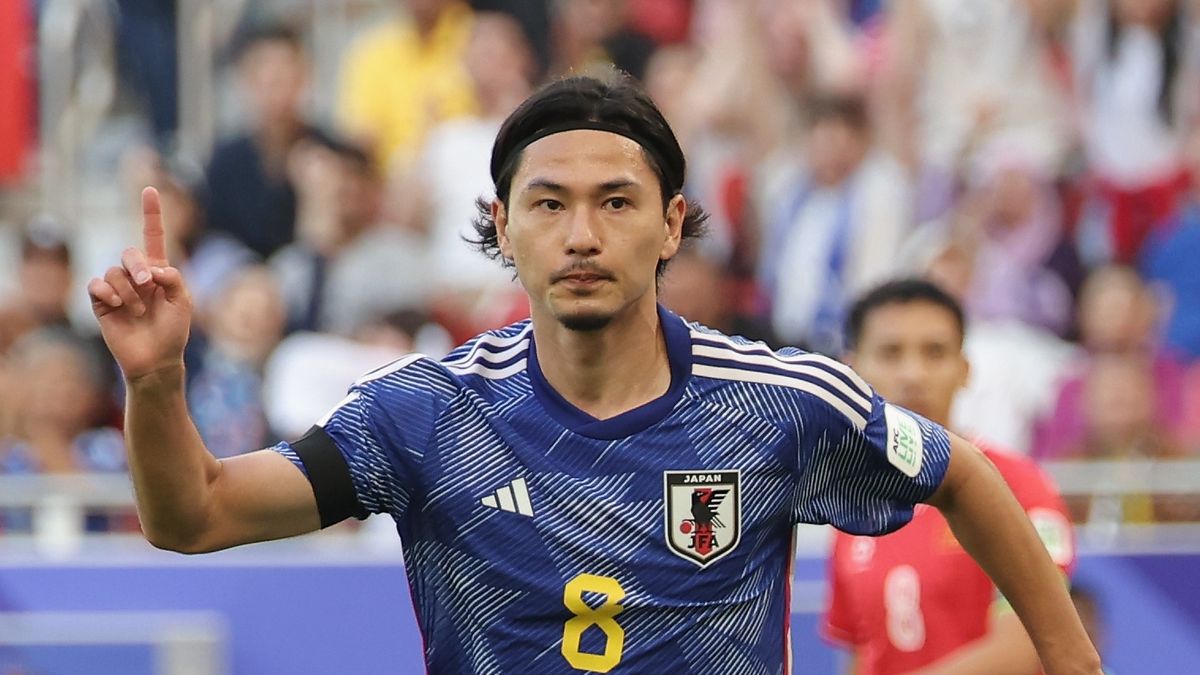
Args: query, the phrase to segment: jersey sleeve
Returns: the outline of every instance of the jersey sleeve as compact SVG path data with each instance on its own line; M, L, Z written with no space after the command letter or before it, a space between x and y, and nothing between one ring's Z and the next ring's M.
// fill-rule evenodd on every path
M943 428L913 413L888 403L867 387L858 398L834 396L839 392L832 390L807 394L801 399L798 420L799 481L794 516L798 522L830 524L850 534L881 535L896 530L911 519L914 505L929 498L944 479L949 460L949 436Z
M856 626L854 609L844 572L844 559L847 554L846 543L850 540L850 536L843 533L836 533L832 554L827 564L828 598L826 610L819 625L820 634L826 641L843 648L852 648L861 642Z
M419 484L422 461L432 440L434 429L444 398L430 386L431 370L437 367L425 358L408 357L357 380L341 402L297 441L280 443L273 449L291 460L309 479L316 496L323 528L351 517L362 519L373 513L387 513L398 519L405 515Z

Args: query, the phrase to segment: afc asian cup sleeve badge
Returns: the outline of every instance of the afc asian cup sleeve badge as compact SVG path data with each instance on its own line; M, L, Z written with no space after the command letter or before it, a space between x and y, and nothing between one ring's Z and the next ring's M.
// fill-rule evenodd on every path
M739 542L741 525L740 494L740 472L736 470L712 471L664 471L665 535L668 548L677 555L705 567L734 550Z

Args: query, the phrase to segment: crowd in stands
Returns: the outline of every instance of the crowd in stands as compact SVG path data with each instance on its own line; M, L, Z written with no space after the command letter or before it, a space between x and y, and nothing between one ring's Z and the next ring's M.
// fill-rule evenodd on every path
M1200 1L1169 0L380 0L381 19L356 34L341 54L332 115L322 116L308 94L314 72L308 24L249 10L232 33L222 63L246 113L243 128L223 134L205 157L183 157L171 147L176 98L173 1L121 1L122 87L145 103L147 142L125 151L111 187L129 195L150 184L161 191L172 262L183 270L197 304L188 358L190 406L201 435L218 457L248 451L301 434L340 398L354 377L411 350L439 356L464 338L526 316L527 306L512 274L468 245L477 198L490 199L489 154L499 123L540 83L569 73L607 73L614 66L641 80L668 117L689 158L687 195L711 212L710 237L679 254L663 281L662 300L689 319L769 343L839 355L846 309L853 297L885 280L913 274L932 278L965 303L973 377L954 414L956 430L1040 459L1200 459L1200 126ZM123 471L120 379L97 340L95 326L68 319L67 307L86 281L73 266L71 228L42 215L23 216L19 263L6 272L0 303L0 474ZM1131 498L1117 504L1080 501L1072 506L1079 521L1200 520L1193 503ZM20 517L0 518L0 528L20 528Z

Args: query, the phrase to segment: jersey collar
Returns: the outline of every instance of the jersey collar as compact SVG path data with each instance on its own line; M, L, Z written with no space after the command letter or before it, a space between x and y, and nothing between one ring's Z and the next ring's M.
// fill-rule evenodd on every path
M668 415L682 396L692 369L692 351L690 330L682 318L659 305L658 312L664 334L671 373L671 382L667 392L652 401L608 419L600 420L574 406L564 398L545 380L538 361L536 345L531 334L528 358L528 369L533 391L540 404L553 419L577 434L601 440L614 440L633 435L653 425Z

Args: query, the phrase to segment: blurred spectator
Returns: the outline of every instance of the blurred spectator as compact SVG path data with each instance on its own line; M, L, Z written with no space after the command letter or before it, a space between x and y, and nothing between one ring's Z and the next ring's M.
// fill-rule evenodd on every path
M1069 6L1073 0L912 0L890 4L882 70L880 120L889 143L908 166L921 170L922 178L922 213L934 216L945 204L945 181L954 174L961 161L970 161L973 150L999 133L1021 145L1022 151L1040 166L1057 168L1063 159L1069 137L1068 103L1062 86L1054 80L1046 37L1054 28L1047 23L1060 20L1064 13L1059 6Z
M1079 443L1062 453L1066 458L1105 460L1168 460L1192 456L1175 443L1156 420L1157 399L1153 363L1143 355L1128 353L1110 353L1093 358L1086 376L1083 395L1084 433ZM1167 495L1129 494L1117 497L1102 494L1069 500L1076 521L1134 522L1200 519L1200 497Z
M207 338L199 372L189 379L188 402L196 427L209 450L218 457L226 457L258 449L274 440L267 427L262 400L262 371L267 359L282 338L286 316L280 286L268 267L251 267L238 271L200 317Z
M295 193L289 182L286 169L288 155L299 141L322 133L307 122L304 115L304 100L311 69L301 38L294 30L282 25L264 25L252 29L242 36L235 51L239 82L248 110L248 126L245 131L218 144L207 167L208 194L205 203L209 224L215 230L229 233L264 259L294 239Z
M68 297L71 291L71 254L68 245L60 236L58 223L45 219L33 219L21 237L19 263L16 272L17 282L11 292L0 300L0 439L14 433L20 414L18 405L23 395L24 382L13 352L14 346L30 335L45 329L70 330L67 315Z
M407 10L406 15L376 27L358 38L350 45L342 64L336 114L343 130L374 150L377 166L385 172L406 165L420 148L428 130L438 122L471 114L476 110L471 81L462 62L471 30L472 13L469 7L458 0L403 0L397 3Z
M16 396L6 402L15 408L15 424L9 436L0 441L0 473L67 473L83 471L121 471L125 467L123 441L118 431L104 424L111 416L112 399L109 395L113 378L99 352L90 344L63 327L42 329L25 335L13 348L10 353L13 380L19 388Z
M481 114L442 123L431 131L423 153L407 176L398 199L416 228L428 232L430 279L424 282L434 290L434 303L448 322L455 323L455 334L470 337L483 330L502 325L500 316L514 295L524 298L510 271L481 255L463 239L475 236L471 224L476 214L475 199L491 200L493 193L489 162L492 144L504 118L531 93L535 62L520 27L513 19L501 13L481 13L477 15L465 57Z
M828 96L815 98L809 108L809 128L801 165L766 208L760 252L759 277L770 302L772 327L781 341L838 354L846 302L863 289L883 279L899 267L897 251L910 223L910 207L904 174L899 165L875 150L864 100L856 97Z
M756 4L758 37L765 42L767 62L772 72L784 85L797 103L817 92L832 92L844 94L860 90L865 83L865 55L857 52L843 3L836 0L811 0L807 2L794 2L790 0L760 0Z
M974 317L967 332L964 350L972 364L971 378L955 401L952 420L956 428L1021 452L1030 452L1033 445L1034 424L1054 406L1058 383L1076 360L1077 348L1046 329L1011 315L997 318ZM965 246L952 242L947 246L943 229L937 235L938 227L948 227L943 220L941 225L926 226L908 241L901 257L965 304L972 291L978 260Z
M551 55L551 4L557 0L471 0L471 7L478 13L496 12L510 15L520 26L528 41L537 65L534 81L540 81L541 77L550 67Z
M965 287L964 306L974 321L1014 319L1065 336L1072 322L1072 286L1079 283L1083 273L1062 227L1062 208L1048 168L1039 166L1019 144L1011 144L999 137L978 153L970 172L966 194L948 214L923 226L906 245L905 259L918 259L918 268L928 265L921 257L955 255L961 260Z
M1035 424L1054 407L1059 382L1076 358L1077 349L1053 334L1016 320L997 321L974 321L969 329L964 349L972 363L970 381L955 401L952 419L955 427L1018 451L1031 452Z
M72 291L72 273L71 252L60 224L48 219L34 219L27 227L21 238L19 266L17 270L17 285L10 297L0 298L0 354L4 353L21 335L38 328L52 326L67 327L69 295Z
M735 287L735 325L761 331L755 337L774 342L776 337L754 325L770 322L768 299L759 289L759 257L772 224L776 224L796 187L812 126L807 102L819 98L856 98L863 88L864 57L854 46L853 28L838 0L729 2L697 1L694 11L691 48L676 47L660 50L651 62L646 85L661 103L688 156L687 196L704 204L710 213L710 236L700 245L705 256L727 260Z
M118 30L116 41L119 64L123 73L146 109L157 146L162 151L173 147L178 121L178 77L177 0L116 0Z
M55 474L93 472L122 472L126 469L122 433L104 423L112 417L112 374L100 351L65 328L51 327L28 333L16 343L10 353L8 392L3 399L4 413L11 416L8 425L0 425L0 474ZM0 530L28 530L32 527L31 512L20 509L0 509ZM88 530L104 530L118 526L124 529L136 528L136 521L125 514L113 522L103 515L93 514L88 516Z
M1187 66L1187 36L1181 0L1084 0L1074 35L1074 57L1086 156L1097 189L1081 231L1081 248L1091 264L1108 261L1133 264L1148 232L1172 212L1185 179L1181 152L1184 128L1196 111L1194 69Z
M370 157L359 147L341 142L318 143L310 141L293 153L289 167L298 195L297 241L276 253L269 262L280 280L287 308L289 330L322 330L348 335L371 320L394 309L425 305L430 289L426 252L418 235L380 222L382 182Z
M554 4L552 42L552 72L560 75L585 72L598 65L612 65L640 80L644 77L646 66L657 45L648 37L629 26L628 0L559 0Z
M334 407L356 379L409 353L418 352L436 359L445 355L454 344L446 333L422 311L407 309L382 315L361 327L354 336L339 336L299 331L286 338L273 353L267 364L264 379L264 395L267 416L272 428L284 438L299 437L319 418Z
M1200 276L1196 270L1196 261L1200 256L1200 128L1192 132L1186 155L1190 170L1191 187L1177 215L1165 222L1151 235L1141 256L1140 268L1147 279L1159 284L1167 294L1166 302L1168 310L1164 340L1167 348L1175 351L1182 357L1193 361L1200 360Z
M1078 310L1082 344L1085 350L1058 389L1057 400L1052 410L1038 426L1035 436L1034 455L1040 458L1056 458L1065 453L1079 453L1088 441L1088 433L1104 422L1089 418L1089 414L1107 415L1133 414L1133 405L1147 404L1148 427L1166 443L1176 441L1183 418L1184 368L1170 354L1160 348L1157 338L1158 308L1152 292L1132 269L1118 267L1096 269L1088 279L1081 294ZM1132 392L1117 392L1109 384L1113 378L1096 380L1093 371L1100 360L1110 356L1122 357L1125 368L1116 372L1132 382L1130 388L1144 384L1149 388L1148 401L1122 402L1129 409L1104 411L1102 407L1092 407L1096 393L1105 394L1110 390L1132 397ZM1129 443L1123 436L1115 442ZM1134 365L1146 371L1139 374Z

